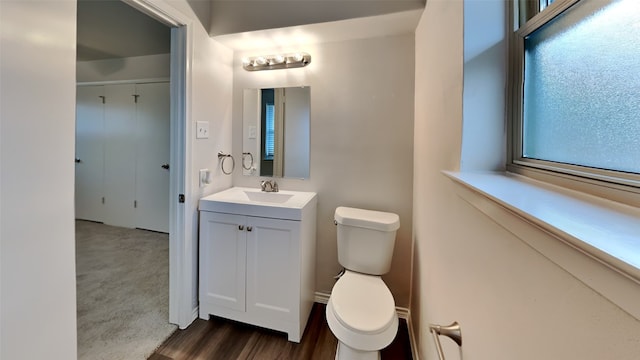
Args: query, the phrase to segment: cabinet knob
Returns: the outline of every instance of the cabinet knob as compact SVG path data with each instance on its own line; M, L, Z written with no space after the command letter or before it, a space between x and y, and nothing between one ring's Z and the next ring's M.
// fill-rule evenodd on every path
M248 226L247 229L247 231L251 232L252 231L252 227L250 226Z
M238 225L238 229L242 231L243 229L244 231L244 225Z

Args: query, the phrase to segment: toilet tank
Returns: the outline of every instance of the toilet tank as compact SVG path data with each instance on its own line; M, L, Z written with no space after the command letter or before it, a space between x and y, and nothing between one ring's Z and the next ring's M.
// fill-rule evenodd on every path
M338 260L343 267L350 270L371 275L381 275L387 273L390 269L397 229L399 228L399 216L396 214L384 212L344 207L337 207L335 213L335 220L337 227Z

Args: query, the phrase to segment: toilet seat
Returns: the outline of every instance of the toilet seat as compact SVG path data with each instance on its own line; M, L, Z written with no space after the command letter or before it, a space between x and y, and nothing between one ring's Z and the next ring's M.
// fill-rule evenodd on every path
M345 327L351 331L363 334L376 334L384 331L393 323L396 316L394 299L389 289L379 276L365 275L347 270L334 286L330 298L332 308L337 320Z
M395 303L390 291L379 276L361 274L347 270L334 286L327 305L326 316L329 327L339 341L350 348L360 351L378 351L389 345L394 339L398 329L398 317L395 310Z

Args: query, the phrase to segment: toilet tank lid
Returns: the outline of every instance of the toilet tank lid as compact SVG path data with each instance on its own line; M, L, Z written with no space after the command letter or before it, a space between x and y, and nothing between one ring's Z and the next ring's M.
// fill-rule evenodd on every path
M399 216L396 214L392 213L361 209L346 207L338 207L335 211L335 219L339 224L364 228L381 231L395 231L400 227Z

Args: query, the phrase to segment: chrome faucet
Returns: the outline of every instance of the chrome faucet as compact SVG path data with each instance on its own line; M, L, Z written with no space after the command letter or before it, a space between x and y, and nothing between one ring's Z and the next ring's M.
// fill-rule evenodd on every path
M278 186L276 181L266 180L262 180L260 183L262 192L277 192L279 191Z

